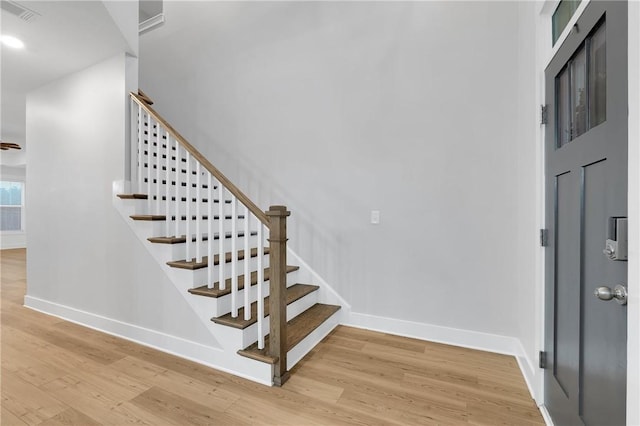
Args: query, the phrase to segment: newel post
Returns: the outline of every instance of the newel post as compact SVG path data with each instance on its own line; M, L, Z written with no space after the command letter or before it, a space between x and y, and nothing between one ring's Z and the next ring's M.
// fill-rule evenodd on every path
M287 369L286 294L286 244L287 240L286 223L286 218L290 215L285 206L271 206L269 210L265 212L269 219L270 238L269 236L270 250L269 254L270 262L270 295L269 299L270 319L269 355L279 359L274 366L274 374L273 381L275 386L280 386L285 383L289 376Z

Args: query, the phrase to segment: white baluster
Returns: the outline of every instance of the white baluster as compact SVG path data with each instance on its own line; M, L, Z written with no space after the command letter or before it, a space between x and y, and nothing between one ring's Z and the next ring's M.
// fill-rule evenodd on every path
M144 164L143 155L144 151L143 142L144 133L143 112L142 107L138 104L138 129L137 152L137 183L138 181L137 190L139 193L143 193L143 182Z
M180 180L181 172L180 148L177 138L175 141L175 185L174 191L175 195L175 218L174 222L175 230L175 238L180 237L180 228L179 224L181 197L180 199L181 178Z
M202 183L201 176L201 166L200 162L196 158L196 188L195 192L196 196L196 245L195 250L196 262L202 262L202 253L201 247L203 238L202 237L202 223L203 221L201 207L202 203L201 194Z
M219 289L223 290L226 288L226 284L224 271L226 263L226 258L224 248L225 233L224 230L224 223L225 217L224 212L225 200L224 202L225 194L225 190L221 182L218 182L219 189L218 212L218 250L219 260L218 264L219 280Z
M244 285L245 283L244 292L244 320L251 320L251 305L250 300L251 278L249 265L251 256L249 245L249 210L247 206L244 206Z
M154 163L156 170L156 183L155 188L156 204L156 208L155 210L156 214L161 214L162 211L161 206L161 167L162 163L161 158L161 151L162 147L161 138L161 131L160 124L156 122L154 128L156 148L155 152L156 156Z
M231 313L233 318L237 318L238 312L237 296L238 290L237 267L237 249L236 245L237 235L237 214L236 209L237 201L235 195L232 194L231 217L232 228L231 233L231 278L232 290L231 294L232 308ZM247 284L245 283L245 289Z
M190 153L186 150L186 175L185 179L186 185L186 208L185 219L186 234L186 258L185 258L187 262L191 261L192 257L192 252L191 247L192 243L191 228L191 180L191 157Z
M207 172L207 197L208 209L207 213L208 217L207 230L208 241L207 239L208 273L208 277L207 281L209 289L213 284L213 271L214 265L213 240L214 242L213 227L214 216L213 201L214 192L213 185L213 181L211 173Z
M263 233L264 225L258 220L257 241L258 241L257 248L258 252L257 263L257 316L258 338L258 348L263 350L264 346L263 318L264 320L264 303L263 284L264 280L263 261L264 246Z
M153 195L152 190L152 175L151 171L152 167L151 160L151 146L152 142L151 135L152 130L151 129L152 124L151 119L149 115L145 114L146 118L147 130L147 136L146 159L147 171L146 175L147 179L147 214L151 214L152 208L152 199Z
M168 132L165 130L165 162L164 160L165 168L165 205L166 227L166 231L165 235L170 237L171 227L171 182L171 138Z

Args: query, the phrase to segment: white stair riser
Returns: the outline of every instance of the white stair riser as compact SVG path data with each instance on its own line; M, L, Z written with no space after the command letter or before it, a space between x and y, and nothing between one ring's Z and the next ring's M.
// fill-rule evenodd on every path
M175 278L179 280L191 284L192 288L208 284L208 267L195 270L192 270L172 267ZM225 279L233 277L231 263L225 263L224 265L223 272ZM243 275L244 271L245 260L238 260L236 266L236 276ZM248 260L249 266L249 272L257 270L257 263L258 259L254 257ZM214 265L213 270L213 282L219 281L219 265ZM269 266L269 255L263 255L263 267L265 268Z
M215 314L211 316L220 316L231 312L232 304L232 299L230 294L222 297L216 298ZM291 286L300 281L296 280L296 272L293 272L287 275L287 287ZM257 299L257 285L252 285L250 291L250 301L253 302ZM268 280L263 282L263 297L267 297L270 293L269 289L270 281ZM244 290L240 290L238 293L238 307L242 307L244 303Z
M186 243L172 244L152 243L148 241L146 242L155 249L156 248L162 252L162 258L165 262L186 259ZM231 238L225 238L223 241L223 252L231 252L232 248L232 243ZM206 255L208 252L208 241L204 241L199 243L202 255ZM244 249L244 237L236 239L236 251ZM257 247L257 240L256 236L249 236L249 247L253 248ZM218 253L218 246L219 240L213 240L213 248L214 254ZM191 244L191 257L195 257L195 244Z
M308 353L324 339L336 326L340 324L343 313L340 309L324 322L287 353L287 369L290 370Z
M136 207L135 214L165 214L167 209L166 201L162 200L158 203L157 201L152 199L151 201L137 199L139 200L132 200L135 204ZM223 203L223 214L227 215L231 214L232 207L231 203ZM209 202L200 202L200 208L204 215L208 212L209 206ZM186 210L186 201L180 201L178 207L180 214L185 214ZM176 206L174 201L169 202L169 209L170 215L176 214L175 213ZM214 201L212 209L215 216L219 213L219 203L215 202ZM243 214L245 208L239 204L236 206L237 214ZM197 206L195 202L191 202L189 207L192 213L196 211ZM203 193L200 198L201 200L210 198L207 194ZM191 194L191 198L195 198L195 194ZM218 196L214 196L214 200L218 200ZM172 193L170 197L174 197Z
M139 214L151 214L166 215L167 208L163 200L159 205L154 201L150 204L138 206L139 210ZM228 217L232 215L232 209L231 205L225 203L223 206L223 216ZM208 215L209 203L200 203L201 215ZM178 207L180 216L186 215L186 203L182 201ZM219 203L213 203L213 216L219 216ZM196 203L192 203L189 207L191 216L196 215L196 210L197 208ZM244 215L244 208L240 206L237 206L235 215L240 216ZM175 206L172 202L169 208L169 216L175 216Z
M135 222L148 222L149 224L142 226L147 226L149 237L176 236L175 221L173 220L157 220L153 221L143 220L138 220ZM178 228L177 233L180 235L186 235L187 228L187 224L185 220L180 220L178 223ZM232 232L232 225L231 220L223 220L223 233ZM238 219L236 223L236 233L244 232L244 219ZM209 220L205 220L200 223L202 233L206 234L208 232ZM213 219L213 233L215 234L219 233L219 219ZM189 224L191 236L196 234L196 223L192 220ZM250 232L255 232L256 224L254 222L250 228Z

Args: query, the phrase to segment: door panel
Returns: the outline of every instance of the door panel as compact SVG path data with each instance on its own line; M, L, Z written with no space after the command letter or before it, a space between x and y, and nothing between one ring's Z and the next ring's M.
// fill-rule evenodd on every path
M626 284L626 262L611 260L603 254L610 217L625 217L627 210L627 58L626 42L627 6L625 2L592 1L545 71L546 85L545 94L549 110L549 121L545 130L546 218L551 243L546 253L545 292L545 348L548 364L545 374L545 403L556 425L625 425L626 379L626 306L596 298L593 293L597 287Z
M608 209L615 197L615 191L610 192L605 189L611 185L607 175L608 159L583 167L583 177L584 258L592 260L583 263L584 278L583 309L582 387L581 400L582 416L586 424L595 425L617 424L612 422L610 412L625 413L625 394L620 388L621 383L626 384L626 354L619 350L608 350L603 354L604 349L621 347L620 342L626 342L626 306L617 306L616 301L605 302L594 297L592 290L602 285L611 286L626 281L624 271L627 262L615 262L608 259L602 254L602 243L607 237L607 227L603 225L607 223L609 217L615 215L615 211ZM624 416L618 421L623 422Z
M580 328L579 317L573 314L579 309L579 277L574 273L579 264L579 247L577 243L579 235L579 230L575 225L575 213L579 204L578 194L574 189L578 181L576 173L568 172L556 177L556 183L557 192L556 235L556 281L555 285L556 299L554 370L554 375L564 393L568 395L575 395L578 390L578 382L577 378L579 353L578 337Z

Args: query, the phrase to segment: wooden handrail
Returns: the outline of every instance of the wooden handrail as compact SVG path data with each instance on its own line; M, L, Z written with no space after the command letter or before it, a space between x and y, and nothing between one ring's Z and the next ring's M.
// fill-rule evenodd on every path
M269 227L270 222L266 214L247 196L238 188L205 157L182 136L149 105L145 101L145 99L135 93L131 92L130 95L135 102L159 123L166 128L167 131L195 158L230 192L244 205L264 224Z
M155 103L140 89L138 89L138 96L148 105L152 105Z

